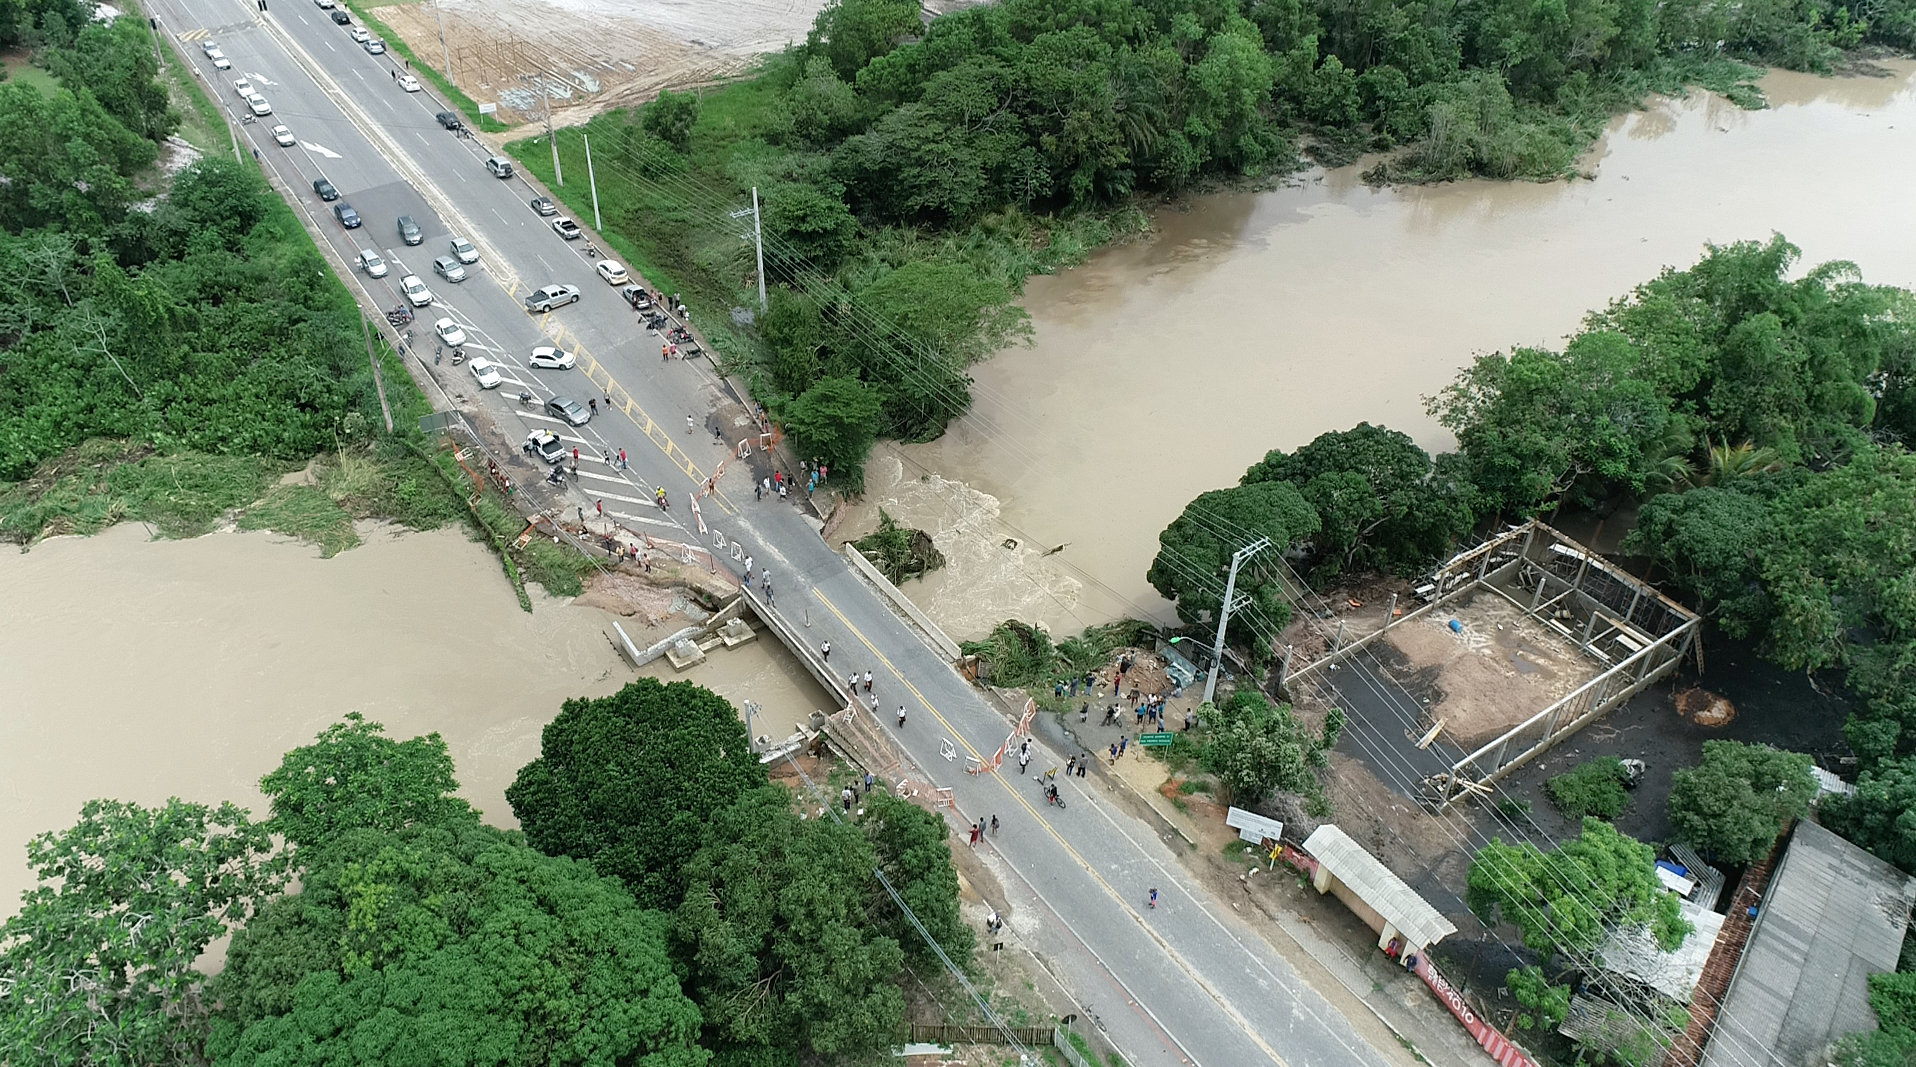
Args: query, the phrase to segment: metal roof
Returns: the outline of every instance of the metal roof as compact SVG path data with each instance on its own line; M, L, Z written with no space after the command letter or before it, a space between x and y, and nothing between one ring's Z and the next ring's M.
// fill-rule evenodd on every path
M1877 1022L1867 1000L1867 976L1895 970L1912 903L1916 903L1916 880L1812 822L1801 821L1770 885L1705 1051L1701 1067L1785 1067L1822 1062L1827 1045L1846 1034L1874 1028Z
M1413 945L1429 947L1457 929L1454 925L1378 860L1335 825L1323 824L1311 833L1304 845L1305 851L1399 931Z
M1614 931L1599 949L1598 958L1605 969L1648 986L1679 1004L1688 1004L1719 934L1725 916L1692 901L1679 899L1681 916L1692 924L1694 930L1675 951L1662 951L1647 926L1633 926Z

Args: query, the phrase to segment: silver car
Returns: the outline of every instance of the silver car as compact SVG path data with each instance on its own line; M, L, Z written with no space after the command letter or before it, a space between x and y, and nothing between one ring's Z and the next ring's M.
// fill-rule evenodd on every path
M451 250L461 264L475 264L479 258L479 254L474 246L469 241L462 237L453 237L450 243Z
M450 256L441 256L434 259L433 266L434 272L448 281L455 283L463 281L467 275L465 268L457 260Z
M357 265L371 278L382 278L387 276L389 269L382 257L374 250L362 250L357 257Z

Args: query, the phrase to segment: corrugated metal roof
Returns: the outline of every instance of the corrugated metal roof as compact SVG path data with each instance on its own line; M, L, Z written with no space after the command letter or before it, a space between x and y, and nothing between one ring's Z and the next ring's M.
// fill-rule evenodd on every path
M1648 927L1634 926L1614 931L1599 949L1599 959L1605 969L1645 984L1680 1004L1689 1004L1705 964L1716 942L1724 916L1689 900L1679 900L1681 916L1692 924L1694 930L1675 951L1665 952L1658 946Z
M1800 822L1761 905L1761 911L1724 1002L1702 1062L1703 1067L1763 1067L1820 1062L1827 1045L1843 1035L1873 1028L1877 1023L1867 1000L1867 978L1874 973L1894 971L1916 890L1916 880L1816 824Z
M1335 825L1323 824L1311 833L1304 845L1305 851L1400 931L1411 944L1429 947L1457 929L1454 925L1378 860Z

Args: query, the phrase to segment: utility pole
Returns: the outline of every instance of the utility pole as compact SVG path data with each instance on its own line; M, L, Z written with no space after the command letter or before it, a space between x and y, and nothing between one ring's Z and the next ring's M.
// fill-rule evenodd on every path
M603 230L596 190L596 179L590 150L589 135L582 133L588 170L589 183L594 213L594 225L596 230Z
M433 8L441 42L445 76L449 81L453 81L453 74L450 62L450 55L439 0L434 0Z
M748 210L740 210L731 212L729 217L740 218L750 215L753 221L753 233L740 235L742 239L751 240L756 243L756 254L758 294L762 313L768 306L767 293L763 257L763 248L758 189L754 186L752 192L753 200L752 207Z
M1235 593L1235 584L1242 562L1271 545L1269 538L1260 538L1256 541L1238 550L1233 554L1226 588L1220 608L1218 627L1212 654L1212 661L1206 683L1202 703L1207 705L1212 702L1219 672L1229 617L1233 610L1240 606ZM1248 603L1248 597L1240 598Z

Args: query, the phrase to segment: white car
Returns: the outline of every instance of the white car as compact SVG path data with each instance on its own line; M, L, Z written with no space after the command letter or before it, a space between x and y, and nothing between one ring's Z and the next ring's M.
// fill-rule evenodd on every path
M408 301L415 307L422 307L434 303L434 297L431 291L419 277L414 275L408 275L401 279L401 287Z
M206 50L206 56L218 70L226 70L231 68L231 63L222 50L217 47L209 45Z
M376 278L386 277L388 273L388 267L384 260L375 250L362 250L357 257L358 266L367 273L369 277Z
M539 346L531 350L527 362L531 367L550 369L569 369L576 365L576 358L572 353L550 346Z
M349 37L354 41L362 44L370 38L370 34L367 30L360 26L355 25L349 29Z
M277 144L283 147L290 147L296 144L296 139L287 126L283 125L278 125L272 128L271 132Z
M202 51L210 57L214 52L219 50L216 42L209 40L202 41Z
M234 79L233 85L236 93L240 98L244 99L256 94L256 90L250 81L245 78Z
M479 259L479 255L474 246L467 240L461 237L453 237L450 243L451 250L460 263L467 264L475 264Z
M272 107L262 95L255 93L246 98L250 109L255 116L264 116L272 114Z
M448 346L457 347L465 345L468 339L464 330L450 317L438 319L434 324L434 328L440 340Z
M499 366L483 358L475 358L469 362L470 369L480 389L489 389L496 388L504 381Z
M412 93L421 91L421 85L417 78L411 75L402 75L397 80L399 86L407 93Z
M322 9L332 9L336 6L334 0L315 0L318 7Z
M596 264L595 269L599 276L610 285L617 286L626 284L629 280L626 269L616 261L602 260Z

